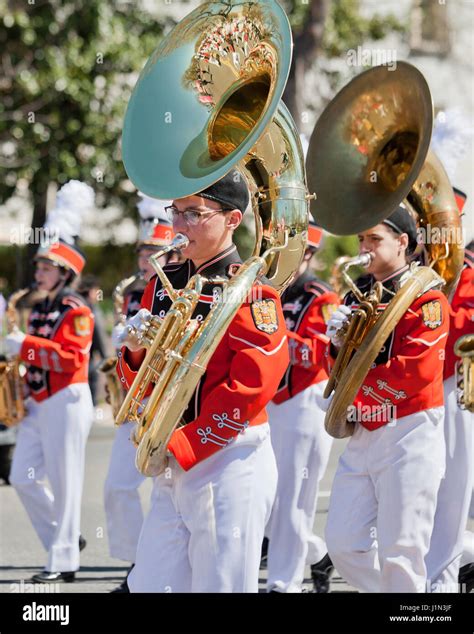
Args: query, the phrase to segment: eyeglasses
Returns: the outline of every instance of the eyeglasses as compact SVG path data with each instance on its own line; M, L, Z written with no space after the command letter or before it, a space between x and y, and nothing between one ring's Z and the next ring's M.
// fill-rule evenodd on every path
M164 209L171 217L174 222L176 220L181 217L188 226L196 226L202 216L224 212L231 211L230 209L208 210L203 211L192 209L188 209L184 211L180 211L174 206L168 206Z

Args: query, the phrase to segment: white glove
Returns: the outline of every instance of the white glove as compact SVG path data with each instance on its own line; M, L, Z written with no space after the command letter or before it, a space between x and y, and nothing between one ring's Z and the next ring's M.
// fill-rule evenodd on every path
M5 338L5 352L7 357L11 358L19 355L23 342L26 337L25 333L24 333L19 330L15 330L9 334Z
M146 309L140 309L137 314L128 320L123 328L123 330L117 337L116 345L120 344L125 346L132 351L136 351L144 347L143 336L146 332L149 326L152 313Z
M115 350L119 350L123 345L122 336L124 336L124 332L127 326L123 323L118 323L112 330L112 342Z
M339 347L343 344L344 336L338 335L338 333L347 322L352 312L350 308L344 305L340 305L337 310L332 313L327 325L326 336L328 336L334 346Z

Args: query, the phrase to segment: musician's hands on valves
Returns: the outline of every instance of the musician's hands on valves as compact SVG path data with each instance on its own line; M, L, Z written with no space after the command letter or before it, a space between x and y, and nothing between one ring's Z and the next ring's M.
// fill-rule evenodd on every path
M330 339L333 345L338 348L342 346L344 339L345 333L351 312L351 308L342 304L332 314L327 324L326 334Z
M18 329L14 329L13 332L9 333L5 338L5 353L8 358L11 358L19 355L23 342L26 336L23 332Z
M143 338L150 325L152 314L149 310L142 308L129 320L124 325L120 324L114 327L112 335L114 345L117 347L125 346L132 351L136 351L144 347L144 343Z

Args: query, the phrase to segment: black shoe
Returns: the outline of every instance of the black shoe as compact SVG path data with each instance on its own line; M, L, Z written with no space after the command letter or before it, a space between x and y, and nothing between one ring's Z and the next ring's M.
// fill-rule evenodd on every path
M328 593L330 585L330 578L334 571L334 566L328 554L326 554L321 561L315 564L311 565L311 575L313 582L315 593Z
M52 583L59 582L70 583L75 581L75 572L50 572L45 570L40 573L36 574L32 576L31 581L38 583Z
M79 551L83 551L87 544L87 543L86 539L81 535L79 537Z
M461 567L459 571L458 581L462 589L465 583L466 594L470 592L474 589L474 563L470 563Z
M118 587L111 591L111 593L130 593L130 590L127 583L128 577L133 568L135 564L132 564L125 578L121 584Z
M265 538L264 536L261 549L261 555L260 568L266 568L267 564L268 556L268 552L269 540L266 536Z

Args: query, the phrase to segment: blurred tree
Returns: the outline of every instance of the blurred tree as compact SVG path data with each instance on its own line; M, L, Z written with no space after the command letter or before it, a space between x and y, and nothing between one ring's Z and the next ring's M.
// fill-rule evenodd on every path
M32 227L42 227L45 218L48 186L52 183L62 184L71 178L82 179L95 187L98 206L108 203L122 204L131 196L120 155L119 141L125 107L138 72L156 45L168 20L164 18L159 22L140 8L137 2L121 0L112 3L98 0L0 0L0 97L0 201L4 202L13 194L20 179L26 181L32 196L34 209ZM29 262L38 245L28 245L26 258Z
M45 220L48 188L51 183L60 185L73 177L95 186L98 207L113 203L131 210L135 195L127 180L121 160L119 142L125 107L138 73L157 44L164 30L174 23L165 6L152 15L143 8L155 4L126 0L0 0L0 204L15 192L18 183L26 184L32 196L34 209L32 227L41 227ZM305 105L301 97L305 76L321 50L327 56L337 57L366 40L380 38L391 29L401 29L400 25L391 17L365 19L359 13L359 0L282 0L290 16L295 38L294 61L285 97L298 125ZM25 263L30 262L37 245L31 243L25 250ZM251 241L248 232L243 231L238 238L245 250ZM195 6L196 2L189 2L189 10ZM31 267L25 266L23 270L31 272Z
M314 267L318 275L325 281L329 281L333 273L333 267L338 257L347 256L355 256L358 252L358 240L356 236L335 236L329 234L325 236L321 247L317 253L314 262Z
M306 76L311 70L318 56L322 54L329 58L345 56L349 49L354 49L369 40L380 40L392 31L404 32L406 27L390 14L383 17L377 15L367 18L362 16L360 10L360 0L283 0L283 4L290 18L294 38L293 61L283 99L288 107L297 125L301 129L302 116L306 106L303 96L303 89ZM337 86L337 76L333 80L334 90Z

